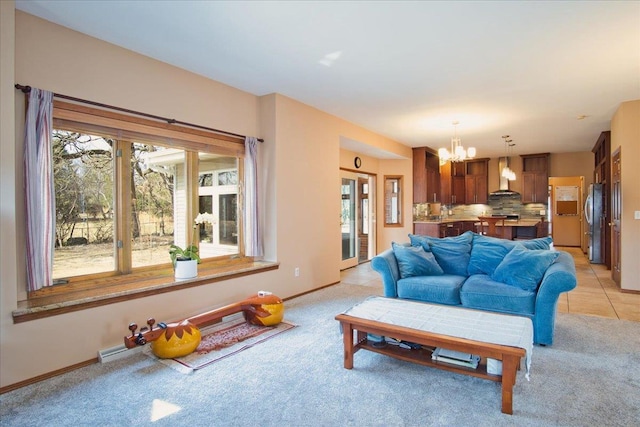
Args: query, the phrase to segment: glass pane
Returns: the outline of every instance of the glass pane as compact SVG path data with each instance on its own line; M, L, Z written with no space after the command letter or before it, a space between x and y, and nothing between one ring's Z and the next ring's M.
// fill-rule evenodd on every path
M202 187L209 187L213 185L213 175L212 173L208 173L206 174L201 174L199 178L199 186Z
M237 245L237 194L225 194L219 196L219 240L220 244L231 245Z
M237 171L233 170L235 171L229 171L219 172L218 175L218 185L236 185L237 183Z
M385 177L385 185L384 189L385 193L385 225L401 225L402 223L401 209L402 201L401 197L402 177Z
M210 175L212 179L199 187L199 212L204 221L200 226L200 253L202 258L213 257L239 253L238 244L238 207L237 203L238 187L238 159L234 157L223 156L210 153L199 153L199 166L200 182L205 182L201 177Z
M169 263L168 247L175 241L181 247L185 247L185 231L184 224L180 227L175 227L174 220L176 215L184 212L185 201L184 184L176 190L175 183L177 174L184 174L184 150L139 143L133 143L131 156L132 176L132 208L131 219L132 241L132 268ZM174 200L180 200L179 204L182 208L177 210L174 204Z
M199 243L213 243L213 223L205 221L199 225ZM210 196L199 196L199 214L210 214L213 210L213 197L209 195Z
M342 243L342 260L344 260L355 257L356 237L356 229L355 224L356 220L355 203L355 180L343 178L342 181L342 196L341 221Z
M54 185L56 208L56 222L53 273L54 280L81 275L112 271L116 269L114 242L114 225L113 221L114 205L113 162L112 149L114 141L103 137L55 129L52 134L53 144Z
M362 215L362 234L368 234L369 232L369 201L366 197L365 199L362 199L362 205L361 209Z

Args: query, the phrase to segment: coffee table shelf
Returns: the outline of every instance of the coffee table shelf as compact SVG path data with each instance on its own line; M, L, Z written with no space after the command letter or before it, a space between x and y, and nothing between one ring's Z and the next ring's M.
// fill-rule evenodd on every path
M360 349L366 350L395 358L400 360L462 374L490 380L497 382L501 382L501 376L487 373L486 358L482 358L477 367L478 368L465 367L431 359L431 356L434 347L430 347L418 349L407 349L394 345L388 344L384 347L376 347L373 342L366 340L358 343L354 347L354 352Z

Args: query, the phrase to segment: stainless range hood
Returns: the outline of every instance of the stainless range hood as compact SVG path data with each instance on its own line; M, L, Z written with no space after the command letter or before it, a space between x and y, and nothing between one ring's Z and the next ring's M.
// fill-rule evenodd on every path
M515 196L521 196L518 192L510 190L509 185L509 180L501 175L504 168L509 166L509 157L500 157L498 162L499 184L499 189L491 192L489 195L494 197Z

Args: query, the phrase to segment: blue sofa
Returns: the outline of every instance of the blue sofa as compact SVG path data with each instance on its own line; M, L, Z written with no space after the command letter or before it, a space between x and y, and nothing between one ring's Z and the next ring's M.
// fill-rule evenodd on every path
M557 303L560 293L569 291L576 286L576 271L572 256L568 252L554 250L550 237L521 241L513 241L489 237L471 232L467 232L459 236L439 238L409 234L410 243L399 244L393 243L391 248L374 257L371 262L372 268L382 276L384 296L450 305L529 317L534 327L534 343L541 345L552 345Z

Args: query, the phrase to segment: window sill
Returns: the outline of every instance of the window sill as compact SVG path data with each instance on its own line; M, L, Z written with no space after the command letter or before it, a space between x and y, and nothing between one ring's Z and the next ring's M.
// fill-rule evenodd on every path
M251 260L223 266L212 264L202 264L198 266L198 274L196 278L176 281L171 268L124 276L103 278L67 286L64 292L56 291L55 286L48 292L26 301L19 301L17 309L12 314L14 323L20 323L72 312L150 296L210 284L216 282L277 269L280 264L276 262L256 261Z

